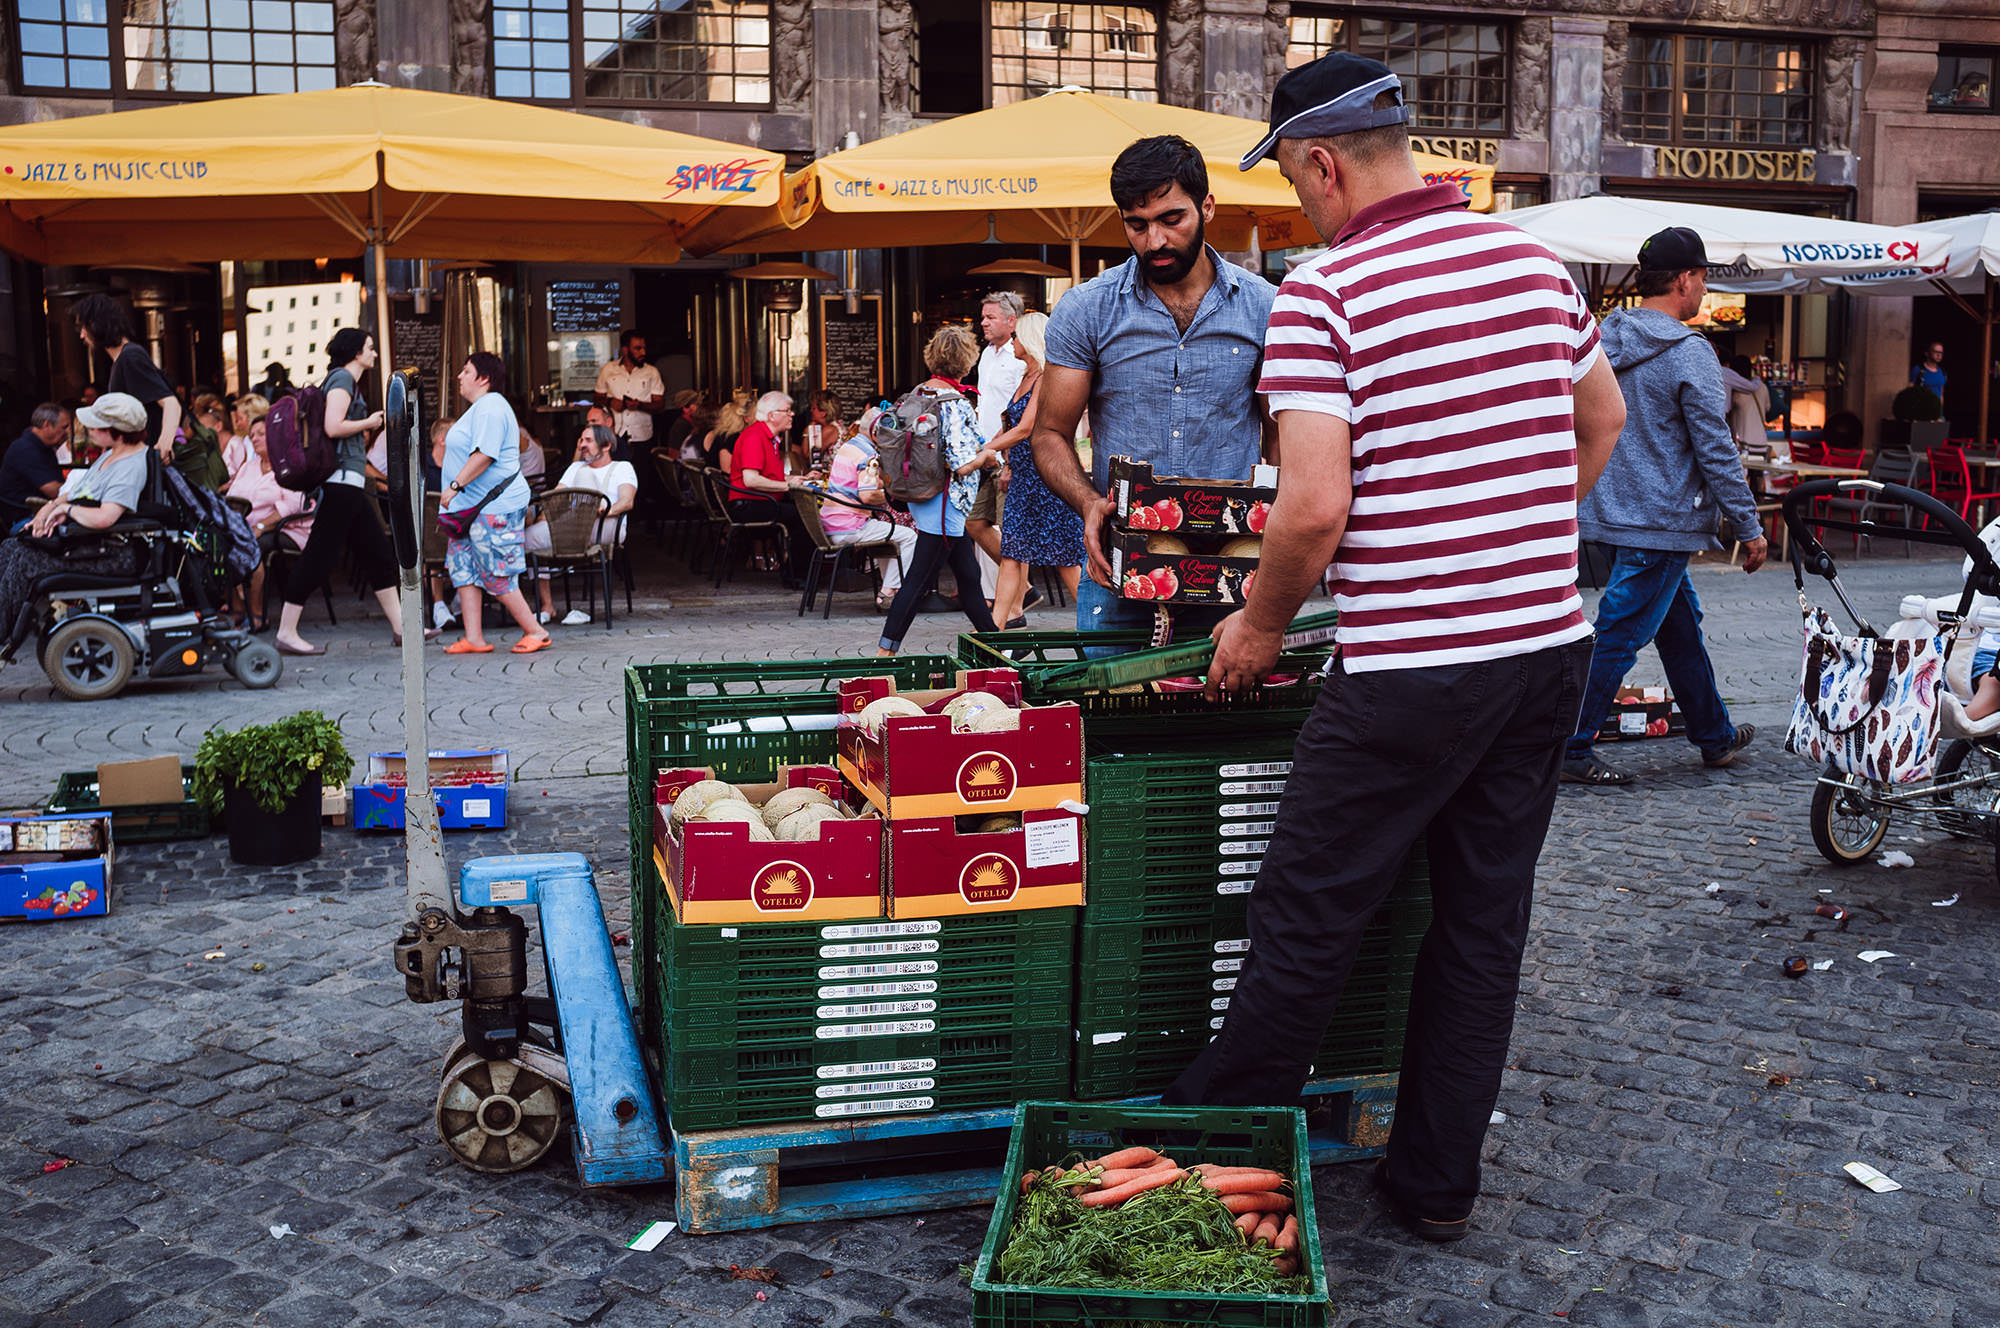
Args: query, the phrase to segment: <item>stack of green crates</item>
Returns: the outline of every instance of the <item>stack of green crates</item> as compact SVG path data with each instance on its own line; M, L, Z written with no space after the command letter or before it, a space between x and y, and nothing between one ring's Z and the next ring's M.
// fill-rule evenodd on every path
M1248 947L1247 902L1290 767L1290 743L1268 737L1230 744L1227 753L1093 754L1086 765L1086 795L1095 810L1087 838L1087 898L1079 941L1073 1089L1080 1098L1122 1097L1161 1091L1219 1030ZM1427 871L1420 849L1368 929L1338 1010L1313 1064L1317 1078L1394 1072L1399 1068L1411 973L1430 914Z

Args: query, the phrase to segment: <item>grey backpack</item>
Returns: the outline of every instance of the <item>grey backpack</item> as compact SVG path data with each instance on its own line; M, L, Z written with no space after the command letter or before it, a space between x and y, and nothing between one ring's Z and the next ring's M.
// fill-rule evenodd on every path
M921 386L905 394L890 411L878 417L873 427L873 438L879 457L883 489L889 498L908 503L923 502L943 492L953 478L942 430L942 407L947 401L965 399L958 391Z

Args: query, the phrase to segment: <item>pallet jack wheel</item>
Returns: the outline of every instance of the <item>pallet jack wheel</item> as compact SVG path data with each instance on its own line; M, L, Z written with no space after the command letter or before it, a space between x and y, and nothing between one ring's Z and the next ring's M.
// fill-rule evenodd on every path
M539 1160L560 1136L564 1112L563 1089L549 1078L515 1061L491 1061L461 1053L455 1048L446 1065L434 1115L440 1138L459 1161L477 1171L497 1174L522 1170Z

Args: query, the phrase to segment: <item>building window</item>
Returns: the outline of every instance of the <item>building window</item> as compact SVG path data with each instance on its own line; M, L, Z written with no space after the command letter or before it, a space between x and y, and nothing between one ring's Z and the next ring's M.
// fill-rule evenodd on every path
M334 0L20 0L18 29L22 87L35 90L172 96L293 92L334 87Z
M1042 3L1037 0L997 0L991 6L990 77L992 106L1011 104L1062 86L1078 86L1090 91L1150 102L1158 99L1160 46L1158 13L1152 6Z
M494 95L511 99L604 104L678 103L768 105L772 101L770 5L760 0L492 0Z
M1995 65L2000 62L2000 47L1945 47L1940 49L1938 74L1931 87L1927 99L1927 108L1932 111L1953 112L1991 113L1995 110L1992 86Z
M1811 49L1803 44L1703 35L1634 32L1629 52L1623 103L1624 130L1628 138L1641 142L1810 148L1814 140L1814 106Z
M1286 65L1295 68L1334 51L1345 51L1380 60L1402 79L1412 131L1505 136L1508 131L1507 35L1505 25L1425 17L1381 18L1294 7L1290 20Z

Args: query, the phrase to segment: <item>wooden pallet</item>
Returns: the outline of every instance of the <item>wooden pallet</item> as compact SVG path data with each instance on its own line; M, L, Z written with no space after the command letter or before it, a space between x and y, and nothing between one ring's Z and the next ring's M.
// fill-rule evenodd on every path
M750 1229L827 1219L937 1210L989 1202L997 1191L1014 1110L998 1108L832 1123L804 1123L673 1134L677 1219L685 1231L698 1234ZM1311 1082L1305 1093L1331 1097L1332 1126L1310 1132L1311 1155L1314 1166L1380 1155L1393 1115L1397 1076L1381 1075ZM1133 1098L1131 1103L1154 1104L1158 1098Z

